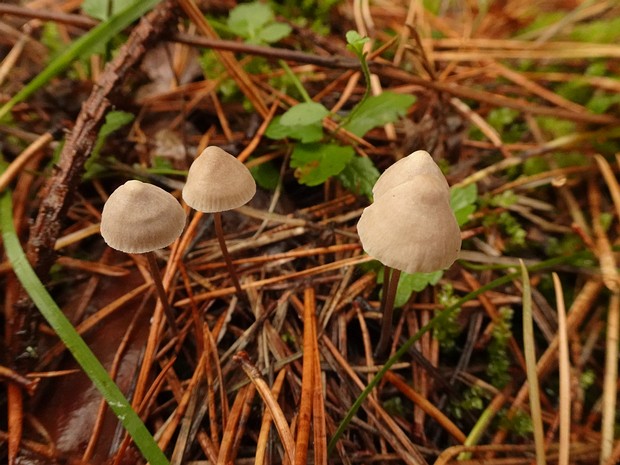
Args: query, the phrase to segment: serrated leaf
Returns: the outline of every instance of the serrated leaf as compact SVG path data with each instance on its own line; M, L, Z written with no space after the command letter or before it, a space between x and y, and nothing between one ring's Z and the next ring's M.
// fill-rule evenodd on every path
M322 119L329 114L329 110L321 104L316 102L304 102L292 107L283 114L280 120L280 123L285 126L305 126L322 121Z
M337 176L345 188L354 193L360 195L364 195L369 198L372 198L372 189L380 174L370 158L364 157L354 157L345 167L343 171Z
M250 39L257 36L257 32L274 19L273 13L270 7L265 4L257 2L253 2L239 5L233 9L230 13L227 21L227 25L232 32L244 38Z
M469 220L470 215L476 211L476 207L475 203L478 196L476 184L471 184L461 187L453 187L450 191L450 205L453 211L459 226L461 226Z
M259 41L269 44L274 43L286 37L290 34L292 29L288 24L275 22L271 24L267 25L258 32L258 37Z
M418 273L410 274L402 272L400 278L395 300L395 307L401 307L407 303L413 292L419 292L426 288L427 286L436 284L441 278L443 274L442 270L429 273Z
M319 122L304 126L287 126L280 124L281 116L276 116L269 125L265 133L266 136L275 140L280 140L288 137L299 140L304 143L308 143L320 141L323 137L323 131L322 124Z
M292 152L290 164L292 168L296 168L295 174L301 184L312 186L318 185L324 182L330 177L340 173L354 156L354 151L352 147L348 146L341 146L334 144L325 144L314 143L310 144L297 144Z
M437 284L443 275L443 270L438 270L438 271L427 273L411 273L401 272L395 299L394 307L401 307L407 303L413 292L419 292L425 289L429 285L433 285ZM383 272L377 273L377 281L380 285L383 281Z
M349 120L345 123L344 128L356 135L362 137L371 129L396 121L405 115L408 108L415 102L416 98L410 95L398 94L391 92L385 92L376 96L371 96L353 109Z

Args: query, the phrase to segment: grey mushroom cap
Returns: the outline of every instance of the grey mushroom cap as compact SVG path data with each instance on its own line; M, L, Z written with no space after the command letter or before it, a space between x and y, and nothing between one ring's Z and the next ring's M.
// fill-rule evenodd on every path
M375 202L364 210L358 223L357 228L364 250L372 257L380 261L385 265L408 273L431 272L447 268L455 261L461 246L460 230L449 203L442 180L432 175L418 175L411 180L397 186L375 199Z
M156 186L135 180L130 180L115 190L108 199L103 208L101 220L101 234L106 243L111 247L117 250L128 253L144 253L153 251L167 246L173 242L181 235L186 223L186 215L180 203L168 192Z
M196 210L207 213L220 212L240 207L250 201L256 193L256 184L248 168L235 157L218 147L210 146L205 149L194 161L190 167L186 183L182 192L182 197L187 204Z
M449 192L449 186L443 174L429 153L423 150L418 150L392 164L389 168L384 171L375 184L373 188L373 195L375 200L393 188L401 184L412 180L415 176L422 175L431 175L436 177L441 180L446 192Z

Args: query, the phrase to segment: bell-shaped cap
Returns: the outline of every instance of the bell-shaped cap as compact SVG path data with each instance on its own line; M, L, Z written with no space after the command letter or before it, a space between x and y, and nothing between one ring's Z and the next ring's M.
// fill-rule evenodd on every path
M449 192L449 186L443 174L428 152L422 150L418 150L392 164L389 168L384 171L375 184L373 188L373 195L375 200L393 188L399 185L412 180L415 176L422 175L431 175L436 177L441 180L447 195Z
M101 234L107 244L114 249L128 253L144 253L166 247L177 239L183 231L186 221L186 215L180 203L168 192L156 186L135 180L130 180L118 188L110 195L103 208L101 220Z
M431 272L447 268L456 260L461 244L460 230L445 193L444 181L436 176L430 175L419 175L405 183L401 184L382 194L368 207L363 212L357 226L363 248L372 257L380 261L385 265L408 273Z
M242 162L219 147L211 146L205 149L194 161L190 167L186 183L182 192L183 198L188 205L196 210L208 213L225 211L240 207L250 201L256 193L256 184L250 172Z

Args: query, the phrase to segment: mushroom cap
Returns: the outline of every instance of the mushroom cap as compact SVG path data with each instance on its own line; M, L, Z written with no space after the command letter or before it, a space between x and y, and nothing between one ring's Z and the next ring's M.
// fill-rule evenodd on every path
M386 169L379 178L373 188L373 196L376 199L394 187L411 180L418 175L432 175L441 179L447 193L449 193L449 186L443 174L428 152L422 150L418 150L399 160Z
M376 199L374 203L364 210L357 225L358 232L364 249L369 255L390 267L410 273L435 271L449 267L456 260L461 244L460 230L449 204L449 199L445 194L445 187L442 179L432 175L418 175L411 180L393 188Z
M237 208L249 202L256 193L256 184L248 168L235 157L218 147L210 145L193 162L189 170L187 180L182 192L182 197L188 205L196 210L208 213L225 211Z
M103 208L101 220L101 234L107 244L114 249L128 253L143 253L166 247L177 239L183 231L186 221L186 215L180 203L168 192L156 186L135 180L130 180L118 188L110 195Z

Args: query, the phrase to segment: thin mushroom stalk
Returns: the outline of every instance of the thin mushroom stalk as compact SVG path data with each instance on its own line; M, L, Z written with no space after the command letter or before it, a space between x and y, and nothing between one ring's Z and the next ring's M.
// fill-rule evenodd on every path
M380 335L379 341L375 349L374 356L377 359L383 359L387 353L391 339L392 322L395 298L401 272L400 270L385 266L384 271L383 291L380 310L382 317Z
M154 282L158 297L163 307L164 314L172 331L175 335L179 335L179 330L174 313L174 311L170 303L164 287L162 277L159 268L157 264L156 257L153 251L145 253L153 281Z
M216 234L225 263L237 294L240 299L243 299L244 294L242 289L231 257L227 248L222 225L222 216L221 212L214 212L214 223Z

